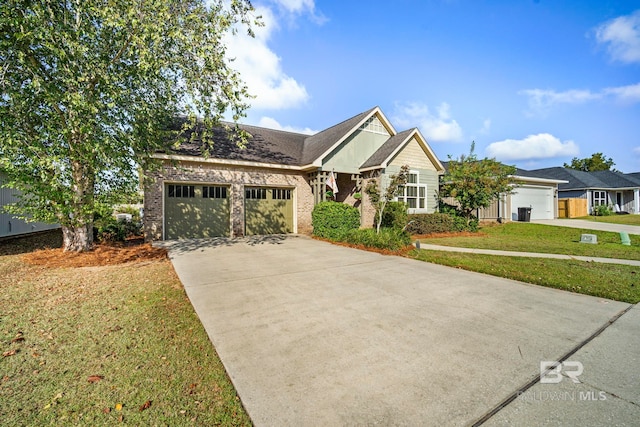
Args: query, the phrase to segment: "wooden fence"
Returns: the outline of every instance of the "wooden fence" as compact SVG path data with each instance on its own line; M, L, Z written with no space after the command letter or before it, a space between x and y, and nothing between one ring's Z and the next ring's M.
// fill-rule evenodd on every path
M558 218L573 218L580 217L588 215L587 203L587 199L573 198L558 199Z

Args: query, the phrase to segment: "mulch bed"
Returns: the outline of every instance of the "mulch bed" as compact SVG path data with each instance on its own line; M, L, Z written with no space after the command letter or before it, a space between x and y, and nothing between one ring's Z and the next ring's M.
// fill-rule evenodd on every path
M463 232L450 232L436 233L420 235L412 235L412 240L421 239L437 238L460 237L485 237L487 234L480 232L469 232L465 231Z
M62 248L54 249L47 249L39 250L25 255L21 258L29 264L49 267L53 268L64 267L83 267L115 265L134 262L141 262L155 260L166 259L167 255L166 249L162 248L155 248L148 244L143 244L124 246L126 245L114 245L100 244L96 245L92 251L83 253L63 252Z
M83 253L63 252L61 234L59 230L32 236L25 236L5 241L0 244L0 255L11 255L22 254L22 260L29 264L54 268L63 267L90 267L114 265L136 262L142 262L166 259L167 251L163 248L154 248L140 237L129 239L122 243L96 243L92 251Z

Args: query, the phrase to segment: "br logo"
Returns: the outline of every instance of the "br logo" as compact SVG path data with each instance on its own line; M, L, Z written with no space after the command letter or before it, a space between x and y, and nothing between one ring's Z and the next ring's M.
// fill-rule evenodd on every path
M563 374L575 383L580 383L578 378L583 372L584 368L582 362L572 361L559 362L553 361L540 361L540 382L547 384L556 384L561 382L563 378Z

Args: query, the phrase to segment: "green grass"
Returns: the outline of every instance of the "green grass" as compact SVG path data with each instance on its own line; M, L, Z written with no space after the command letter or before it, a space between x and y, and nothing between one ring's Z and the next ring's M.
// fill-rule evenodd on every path
M450 266L548 287L620 301L631 303L640 303L640 267L565 260L494 256L489 255L469 254L424 250L414 250L408 255L415 259Z
M576 218L574 219L587 220L597 222L611 223L618 224L633 225L640 226L640 215L630 214L628 215L621 215L599 216L588 216Z
M621 245L619 233L559 227L532 223L509 222L505 224L483 227L477 235L456 237L432 238L421 239L421 242L440 245L472 248L562 254L640 260L640 236L631 235L631 246ZM582 233L596 234L598 239L598 245L580 243L580 237Z
M223 367L168 260L116 266L67 269L52 269L24 264L18 251L7 250L0 260L0 354L15 354L0 357L0 419L3 426L44 425L218 425L252 425ZM104 377L96 383L87 381L92 374ZM140 410L147 400L151 402L150 407Z

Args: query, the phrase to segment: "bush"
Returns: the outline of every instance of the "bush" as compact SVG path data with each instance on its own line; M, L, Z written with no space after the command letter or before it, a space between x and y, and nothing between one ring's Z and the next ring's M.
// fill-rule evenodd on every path
M469 231L474 232L478 231L479 225L479 220L474 217L467 224L467 218L464 217L461 212L456 206L448 204L440 200L439 207L440 213L445 213L451 215L453 219L454 225L453 230L458 232L463 231Z
M411 243L410 235L407 232L397 228L381 228L379 235L375 229L368 228L370 229L357 229L347 232L343 238L342 241L352 244L381 249L385 249L395 251L402 249Z
M478 231L479 227L479 220L474 217L467 224L467 219L463 217L459 216L453 216L454 224L454 230L459 232L464 231L474 232Z
M422 234L442 233L456 231L456 226L452 215L444 213L433 213L431 214L419 214L409 215L406 231L411 234L417 234L424 235Z
M349 205L337 202L328 201L317 204L314 208L312 214L312 219L313 233L315 236L338 240L351 230L360 228L360 213L358 209Z
M383 213L381 227L402 229L406 226L408 221L407 206L404 202L399 202L391 201L387 203ZM378 218L378 214L377 211L374 220L377 225Z
M608 216L613 215L613 212L611 208L607 205L599 205L594 208L594 215L599 216Z
M103 220L99 226L94 228L94 239L101 242L124 242L128 237L139 236L142 234L142 224L138 221L127 221L117 220L114 218L107 220Z

